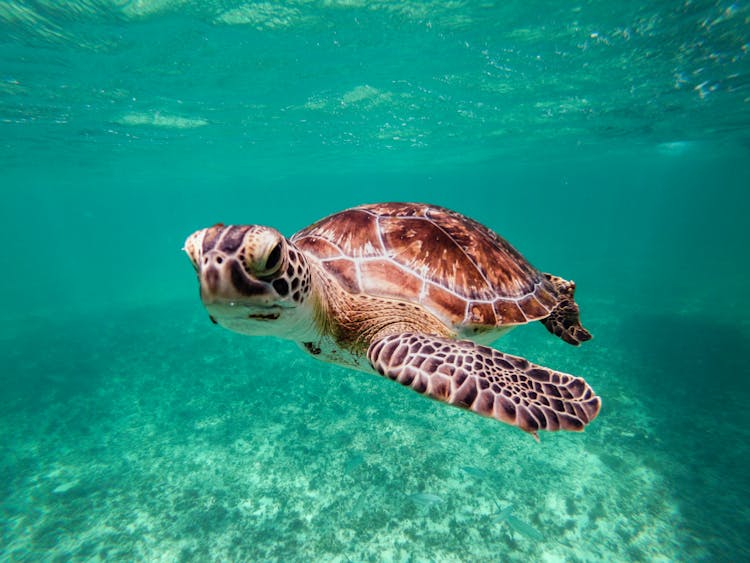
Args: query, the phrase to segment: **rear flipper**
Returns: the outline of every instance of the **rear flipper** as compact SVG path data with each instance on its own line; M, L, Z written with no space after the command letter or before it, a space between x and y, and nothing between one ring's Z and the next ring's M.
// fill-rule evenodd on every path
M592 338L591 334L581 325L578 305L574 302L575 283L556 276L544 273L546 278L552 285L558 296L558 303L549 316L541 320L549 332L561 338L569 344L577 345Z
M432 398L514 425L536 436L538 430L563 430L580 431L597 416L602 401L583 379L533 364L522 358L504 354L494 349L476 344L470 341L459 341L415 333L405 333L385 337L372 343L367 352L368 360L378 372Z

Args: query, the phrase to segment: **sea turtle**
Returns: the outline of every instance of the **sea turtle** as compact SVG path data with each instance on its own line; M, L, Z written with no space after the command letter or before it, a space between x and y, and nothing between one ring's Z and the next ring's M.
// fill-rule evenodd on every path
M573 282L538 271L504 239L477 222L449 209L417 203L379 203L351 208L329 216L287 238L273 228L256 225L243 226L218 224L189 235L184 246L200 282L200 296L213 322L246 335L272 335L296 341L307 352L318 359L386 376L430 397L517 426L537 437L537 430L582 430L599 412L601 400L583 379L546 368L486 346L515 326L539 319L550 332L575 346L592 337L580 323Z

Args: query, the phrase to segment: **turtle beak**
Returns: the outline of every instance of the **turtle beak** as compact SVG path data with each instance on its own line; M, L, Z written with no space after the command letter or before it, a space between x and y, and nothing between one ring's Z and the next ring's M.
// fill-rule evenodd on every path
M195 232L188 236L184 243L182 250L187 254L196 272L200 271L201 252L203 241L206 232L206 228Z

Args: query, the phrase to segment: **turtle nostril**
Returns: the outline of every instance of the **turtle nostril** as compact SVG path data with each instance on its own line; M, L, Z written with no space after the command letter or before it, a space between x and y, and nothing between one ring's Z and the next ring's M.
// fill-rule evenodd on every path
M223 262L223 258L221 256L217 256L215 259L215 262L218 264L222 264Z

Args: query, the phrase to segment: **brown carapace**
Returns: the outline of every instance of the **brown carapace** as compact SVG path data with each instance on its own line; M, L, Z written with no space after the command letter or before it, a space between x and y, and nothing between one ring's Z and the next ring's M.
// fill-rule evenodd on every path
M318 221L287 239L271 227L217 225L191 234L184 246L198 274L203 302L215 322L237 332L252 335L274 335L297 341L303 349L318 359L384 375L430 397L514 425L536 436L539 430L582 430L599 412L601 400L583 379L543 367L486 346L515 326L538 320L553 334L576 346L592 337L580 323L574 283L539 271L505 240L476 221L442 207L410 203L381 203L348 209Z

